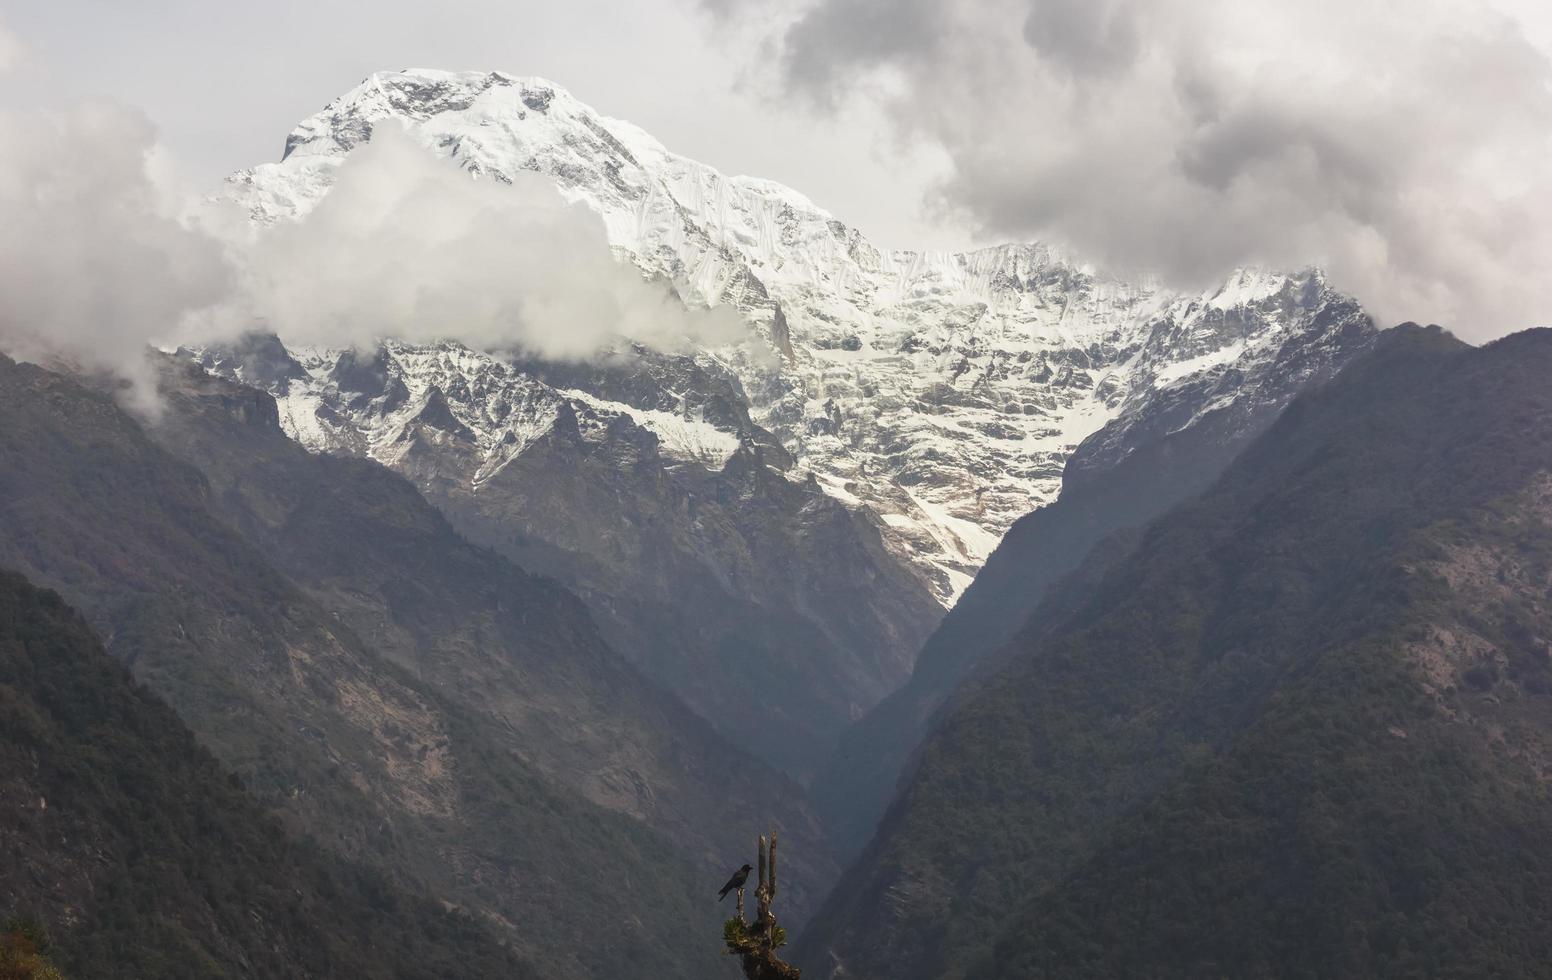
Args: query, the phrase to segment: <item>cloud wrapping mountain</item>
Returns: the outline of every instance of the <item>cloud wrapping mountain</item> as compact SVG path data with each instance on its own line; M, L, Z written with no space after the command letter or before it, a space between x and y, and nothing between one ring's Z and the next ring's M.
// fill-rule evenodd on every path
M511 348L549 358L583 360L624 339L664 350L737 341L747 330L732 309L688 310L667 283L650 282L614 258L598 215L563 201L548 178L522 173L509 180L479 179L421 147L400 129L386 125L341 171L333 194L307 217L258 230L224 204L194 205L168 188L152 122L136 110L106 100L51 112L0 114L0 235L0 349L26 359L65 358L90 369L117 371L130 381L130 402L149 412L157 407L142 361L146 345L231 338L264 323L299 342L335 347L369 346L385 335L423 343L451 336L485 349Z
M306 216L265 227L242 250L248 323L261 318L283 335L335 347L369 347L385 335L416 343L453 338L480 349L518 348L545 358L584 360L624 337L662 351L737 341L747 333L737 314L729 308L689 310L666 282L646 282L636 270L616 260L597 214L564 201L550 178L533 172L480 180L429 152L399 126L384 125L340 167L334 189Z

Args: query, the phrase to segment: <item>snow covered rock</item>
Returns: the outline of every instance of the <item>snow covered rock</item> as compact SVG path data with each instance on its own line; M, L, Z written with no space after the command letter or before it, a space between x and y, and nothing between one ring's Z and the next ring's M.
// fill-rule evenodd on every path
M601 115L547 80L506 74L410 70L375 74L299 126L287 139L285 159L234 175L227 190L261 223L302 215L327 193L338 165L388 119L399 120L421 142L478 175L501 181L530 170L551 176L566 197L598 212L616 249L646 273L668 277L690 303L736 305L776 354L775 358L726 357L749 394L749 411L836 500L871 507L885 523L887 543L928 576L941 603L952 604L1013 520L1057 496L1065 463L1081 441L1124 413L1139 415L1153 396L1204 376L1235 372L1245 385L1289 334L1311 330L1320 311L1342 301L1316 272L1235 271L1222 286L1194 296L1172 293L1145 279L1130 282L1094 269L1048 245L1006 245L962 253L885 250L796 191L763 179L729 175L673 153L639 128Z

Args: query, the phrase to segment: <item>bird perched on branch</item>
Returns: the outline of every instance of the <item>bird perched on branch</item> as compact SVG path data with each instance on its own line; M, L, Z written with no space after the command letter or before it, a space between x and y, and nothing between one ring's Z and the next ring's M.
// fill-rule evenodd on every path
M743 888L752 869L751 865L745 864L736 871L726 884L722 888L719 894L719 902L724 899L729 892Z

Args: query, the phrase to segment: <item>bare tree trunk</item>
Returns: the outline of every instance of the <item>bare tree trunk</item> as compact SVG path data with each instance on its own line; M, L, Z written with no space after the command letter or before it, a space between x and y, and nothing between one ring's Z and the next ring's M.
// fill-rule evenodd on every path
M758 884L756 890L756 914L754 923L747 923L744 918L742 890L740 888L737 918L725 924L724 937L730 954L739 956L746 980L799 980L801 971L779 959L775 952L786 942L785 931L778 924L772 908L777 891L776 835L773 830L768 840L762 835L758 841Z

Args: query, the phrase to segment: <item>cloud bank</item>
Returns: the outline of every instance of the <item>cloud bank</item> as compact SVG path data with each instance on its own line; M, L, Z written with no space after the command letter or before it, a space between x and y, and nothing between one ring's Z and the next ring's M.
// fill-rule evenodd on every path
M389 125L341 166L334 188L306 218L257 231L243 217L217 205L196 206L166 186L152 123L135 110L105 101L56 112L0 113L0 350L27 360L61 359L128 378L130 403L152 413L157 404L145 357L148 346L223 341L254 329L269 329L296 343L368 347L386 336L419 342L452 339L483 349L513 349L550 358L584 359L626 339L662 350L735 342L749 335L732 309L689 310L667 284L649 282L613 255L597 215L564 202L551 184L537 174L512 184L476 179Z
M0 257L0 350L33 361L62 355L90 369L117 371L132 381L131 398L143 408L155 405L143 359L147 342L228 298L236 282L220 241L176 218L164 190L153 177L154 128L144 116L118 105L97 102L54 113L0 113Z
M822 109L863 97L884 107L900 139L940 143L953 159L952 173L935 188L931 204L968 218L985 238L1043 238L1061 242L1119 271L1153 271L1180 285L1199 285L1239 265L1322 266L1384 319L1434 319L1476 339L1552 320L1552 155L1552 70L1514 18L1483 4L1417 0L960 0L821 0L790 15L773 39L782 87ZM790 6L761 0L702 0L720 18L766 19Z
M331 191L300 221L278 223L237 248L244 275L239 320L263 320L285 339L332 346L365 346L384 336L419 342L451 338L485 349L517 348L548 358L584 359L624 338L660 350L731 343L748 336L741 318L731 308L689 310L666 283L645 281L634 267L615 258L600 218L582 205L566 204L549 178L523 172L511 183L473 178L454 164L431 153L401 128L384 124L341 165Z

